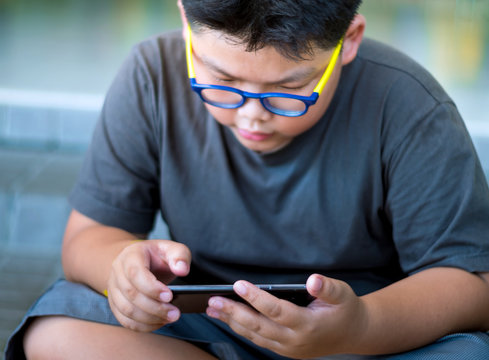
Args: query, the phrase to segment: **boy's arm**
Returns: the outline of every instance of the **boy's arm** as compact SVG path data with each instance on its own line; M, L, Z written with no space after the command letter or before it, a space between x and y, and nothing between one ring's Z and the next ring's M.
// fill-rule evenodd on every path
M64 272L67 280L86 284L101 293L107 288L107 284L113 260L119 255L124 248L134 243L134 240L147 238L144 234L132 234L121 229L105 226L88 217L87 217L73 209L67 224L63 241L62 254L62 260Z
M117 228L105 226L73 210L69 220L63 242L62 260L66 278L72 281L86 284L101 293L107 290L109 303L113 314L122 325L133 330L146 332L154 330L170 322L176 321L180 315L179 309L169 303L173 297L166 284L178 276L185 276L189 273L191 258L190 250L184 245L168 240L133 241L141 237Z
M244 281L235 284L235 288L257 311L245 305L221 298L211 298L208 314L227 323L236 331L259 345L286 356L301 358L322 356L336 353L385 354L406 351L428 344L449 333L467 330L489 330L489 293L488 274L476 275L454 268L432 268L406 278L383 289L358 298L346 283L318 275L312 275L307 282L308 291L318 299L305 309L275 298Z
M489 273L483 273L478 275L454 268L432 268L413 275L386 288L362 297L368 313L368 326L362 342L358 344L361 351L373 354L379 351L386 353L404 351L428 344L445 335L451 333L464 331L489 330Z

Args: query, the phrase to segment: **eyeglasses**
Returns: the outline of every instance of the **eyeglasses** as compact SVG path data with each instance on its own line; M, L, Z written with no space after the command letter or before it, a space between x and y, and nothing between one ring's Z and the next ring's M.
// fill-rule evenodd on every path
M295 117L304 115L308 110L309 106L314 105L329 79L336 64L343 42L343 38L340 39L334 50L333 54L327 67L321 78L310 96L303 96L292 94L275 92L257 93L243 91L232 87L197 83L192 58L192 50L191 29L189 25L186 46L187 68L192 90L197 93L204 102L217 107L227 109L235 109L240 107L245 103L248 98L259 99L264 108L273 113L282 116Z

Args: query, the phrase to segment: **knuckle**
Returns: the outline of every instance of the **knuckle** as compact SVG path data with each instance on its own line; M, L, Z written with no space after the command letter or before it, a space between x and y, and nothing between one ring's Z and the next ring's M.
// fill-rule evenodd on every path
M160 327L165 324L168 323L168 318L167 314L173 309L164 304L154 304L154 307L153 305L144 309L144 312L145 316L150 320L148 320L152 325L156 326L157 325L161 325L158 327Z
M303 348L305 344L305 340L303 335L302 337L302 334L295 334L295 336L291 337L289 337L288 342L288 343L292 350L293 349L298 350Z
M161 320L166 319L166 315L169 311L168 305L164 304L159 304L155 306L151 308L151 309L149 312L151 315Z
M303 335L304 333L305 338L310 338L319 331L318 326L316 322L312 319L309 319L309 321L305 321L301 324L302 326L300 330Z
M324 281L323 287L323 291L325 295L329 298L334 299L338 296L338 287L331 281Z
M122 304L118 306L118 308L121 313L122 314L128 318L131 319L134 317L135 313L135 309L133 305L129 303L127 304Z
M133 330L135 329L136 325L134 321L128 318L121 312L121 315L117 316L116 317L119 322L123 327L128 329Z
M111 265L112 272L116 272L119 268L121 264L120 263L119 257L115 258Z
M129 279L133 279L136 278L137 275L139 270L138 267L139 266L131 265L127 267L127 275Z
M147 324L149 323L140 322L127 316L123 313L121 311L121 315L117 316L116 317L119 322L123 327L136 332L149 332L157 329L161 327L162 325L161 323L155 324L157 323Z
M246 337L251 341L260 346L260 338L256 333L254 330L250 330L252 331L248 331L245 333L245 337Z
M122 327L123 326L125 328L129 328L129 321L128 321L124 318L119 317L121 316L116 316L116 317Z
M261 347L266 348L276 353L278 353L278 347L275 342L260 336L254 335L253 334L251 341L257 345Z
M272 304L268 312L270 318L277 320L282 318L284 313L283 308L283 303L284 302L280 301Z
M132 301L134 301L139 293L137 289L131 286L132 287L128 287L125 291L125 294L128 299Z
M262 329L262 325L261 324L259 321L254 321L248 324L250 325L248 326L251 331L251 333L260 333Z
M313 328L307 330L303 329L300 331L295 331L290 333L288 337L288 342L289 348L293 357L299 354L303 354L309 347L310 349L311 339L315 337L314 332L311 332Z
M153 330L154 328L145 324L140 323L133 321L128 328L129 329L136 332L149 332Z
M130 330L135 331L139 331L139 327L135 322L131 321L129 322L128 323L126 327L127 328Z
M247 301L252 304L256 302L258 298L258 293L254 292L250 292L246 297Z

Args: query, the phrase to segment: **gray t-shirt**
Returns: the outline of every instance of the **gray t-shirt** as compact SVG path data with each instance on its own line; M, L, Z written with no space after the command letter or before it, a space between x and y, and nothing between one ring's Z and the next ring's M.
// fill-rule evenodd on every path
M280 151L270 154L255 153L239 144L230 131L217 123L206 110L198 96L191 91L186 71L184 44L179 32L153 37L135 47L111 86L79 179L70 197L72 207L103 224L119 227L135 233L146 233L151 230L156 212L160 209L174 240L187 244L193 255L192 272L186 281L197 283L228 283L240 278L262 283L303 282L313 271L348 281L358 294L373 291L405 276L434 266L455 266L471 271L489 271L489 191L472 143L454 104L432 77L412 60L390 48L371 40L365 40L356 59L344 68L339 85L331 104L320 121Z

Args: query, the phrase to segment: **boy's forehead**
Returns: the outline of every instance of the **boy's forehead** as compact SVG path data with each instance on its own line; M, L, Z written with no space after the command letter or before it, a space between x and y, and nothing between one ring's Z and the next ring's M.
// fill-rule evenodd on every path
M197 28L197 31L193 30L193 37L212 39L231 49L238 49L244 53L259 53L260 50L267 49L271 52L275 52L288 61L300 63L302 61L309 61L314 60L314 58L328 52L314 45L311 47L312 51L311 53L303 53L300 57L294 58L285 55L275 47L271 45L265 45L264 47L257 50L247 50L247 43L240 38L221 31L204 28Z
M317 49L314 53L303 59L292 59L283 55L274 46L267 46L255 51L248 51L246 45L237 39L217 31L211 30L205 30L193 34L192 41L195 55L210 69L224 74L238 70L245 72L251 68L259 67L263 72L268 71L273 73L277 72L282 73L283 77L291 77L290 81L298 80L314 76L327 65L331 52L325 51L321 49Z

